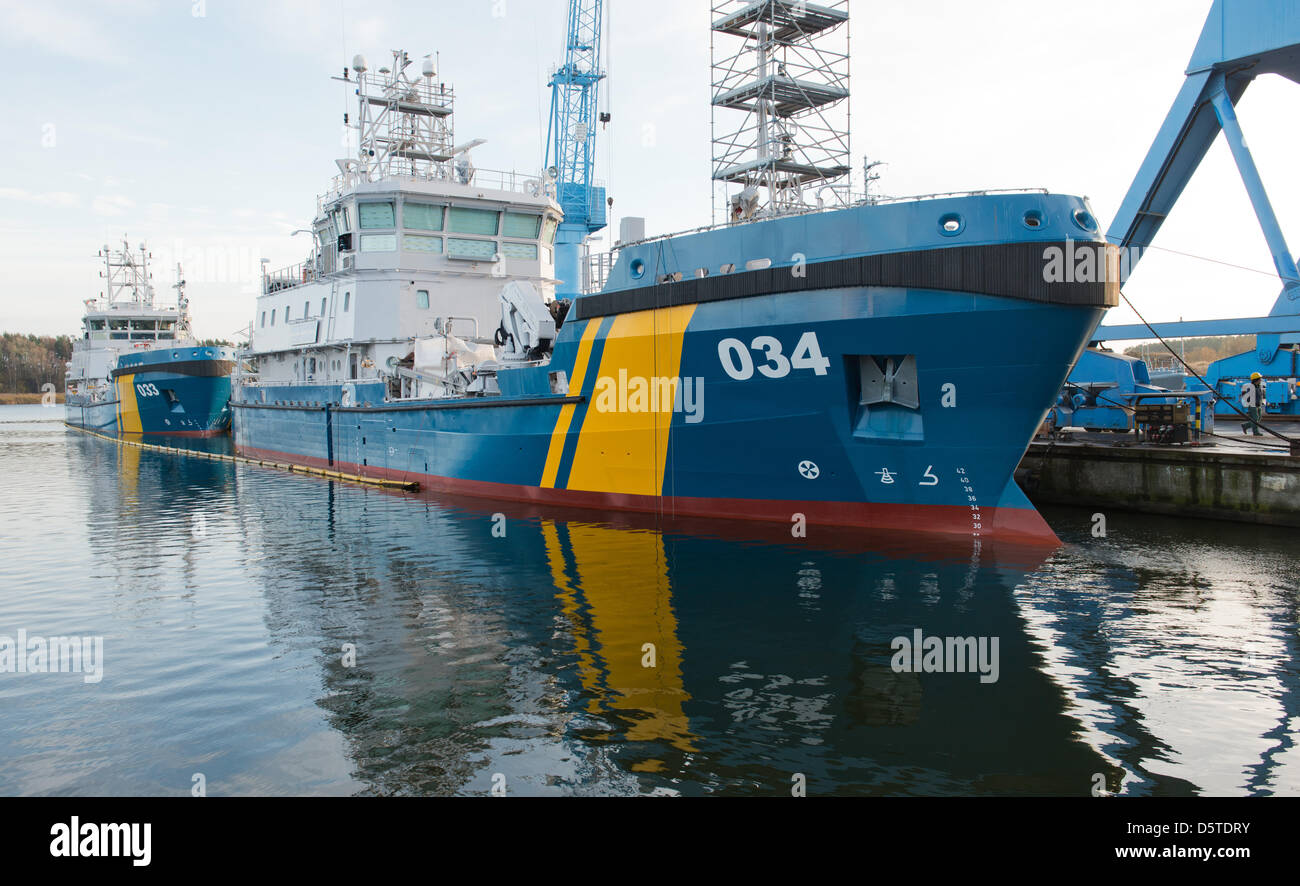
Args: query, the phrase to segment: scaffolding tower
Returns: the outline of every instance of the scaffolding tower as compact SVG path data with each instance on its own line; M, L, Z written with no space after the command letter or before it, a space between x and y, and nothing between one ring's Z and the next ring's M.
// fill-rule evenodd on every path
M829 206L847 206L850 201L850 73L848 0L813 3L802 0L713 0L711 47L712 81L713 181L722 185L728 221L737 222L752 218Z

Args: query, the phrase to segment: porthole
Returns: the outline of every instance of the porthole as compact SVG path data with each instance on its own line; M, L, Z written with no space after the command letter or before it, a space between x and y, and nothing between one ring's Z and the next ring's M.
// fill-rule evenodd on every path
M941 234L945 236L951 237L959 235L964 230L965 224L963 217L959 214L955 213L947 213L940 218L939 223L939 229Z

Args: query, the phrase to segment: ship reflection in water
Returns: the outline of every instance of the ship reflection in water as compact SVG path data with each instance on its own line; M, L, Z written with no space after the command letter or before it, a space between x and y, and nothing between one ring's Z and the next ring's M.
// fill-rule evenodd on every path
M1284 533L1111 515L1109 539L1093 539L1087 512L1048 512L1067 546L1035 551L811 529L805 540L784 527L679 523L666 516L624 517L373 490L255 468L130 450L49 427L0 424L0 454L12 464L5 500L0 633L29 629L105 636L105 677L97 686L0 674L0 791L7 793L183 793L202 771L210 793L589 794L921 795L1299 793L1296 557ZM17 500L39 488L53 521L28 529L17 518Z

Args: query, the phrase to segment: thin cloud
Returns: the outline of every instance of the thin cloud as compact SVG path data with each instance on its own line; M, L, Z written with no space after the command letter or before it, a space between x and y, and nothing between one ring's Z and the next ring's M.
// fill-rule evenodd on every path
M79 12L46 4L27 3L20 0L0 0L0 40L23 48L34 46L51 53L75 58L86 61L119 65L127 63L127 56L113 49L115 43L102 24Z
M147 145L162 150L169 148L168 140L137 129L130 129L112 124L89 124L84 127L90 132L101 137L123 142Z
M0 188L0 201L12 201L38 205L66 208L78 207L81 203L81 198L73 193L64 191L44 192L34 192L19 188L6 188Z
M119 216L124 215L126 211L135 207L135 202L123 195L97 195L92 202L90 210L95 214L105 216Z

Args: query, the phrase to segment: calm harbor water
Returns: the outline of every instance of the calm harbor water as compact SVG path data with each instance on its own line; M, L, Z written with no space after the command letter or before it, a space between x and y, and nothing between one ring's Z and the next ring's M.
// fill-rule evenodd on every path
M819 531L795 540L785 528L699 526L388 492L245 466L143 452L67 431L59 409L0 406L0 635L103 637L103 677L96 683L72 673L0 673L0 794L184 795L201 773L209 794L487 794L677 794L786 795L803 782L809 795L1090 794L1099 789L1126 795L1300 795L1299 547L1296 532L1110 513L1107 538L1093 538L1090 511L1047 511L1066 546L1049 554ZM980 672L900 672L894 650L920 636L976 639L997 669Z

